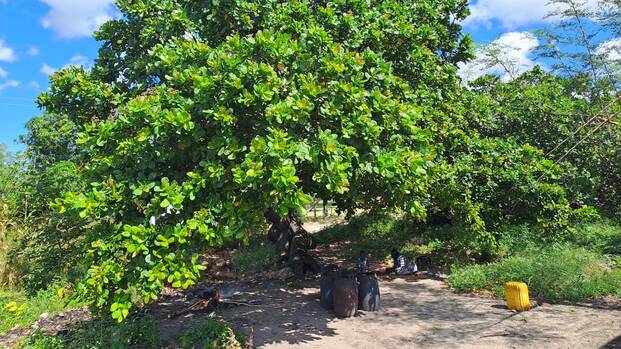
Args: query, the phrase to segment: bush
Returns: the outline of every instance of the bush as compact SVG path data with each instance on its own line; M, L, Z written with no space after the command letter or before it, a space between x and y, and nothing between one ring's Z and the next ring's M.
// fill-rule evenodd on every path
M348 223L334 225L323 230L315 235L318 243L324 244L328 244L336 242L351 242L351 247L343 251L345 258L354 258L358 256L360 250L364 250L368 252L370 256L378 258L383 258L387 256L392 248L399 248L405 244L417 231L411 222L408 220L388 215L376 215L370 214L353 217Z
M267 240L264 236L259 236L256 238L252 239L247 247L233 254L231 258L233 268L237 274L253 273L267 270L271 270L281 265L280 261L280 256L275 245Z
M435 266L447 266L454 263L464 263L472 261L471 254L479 249L475 246L476 242L471 239L472 235L461 226L454 226L449 224L421 223L407 216L385 215L362 215L352 218L347 224L339 224L326 228L315 235L319 243L350 242L348 248L337 252L342 253L342 258L356 258L360 250L366 250L371 257L378 259L388 258L391 249L396 248L408 256L430 255Z
M466 292L481 290L489 290L500 296L504 296L504 284L509 281L521 281L528 284L531 295L545 299L552 302L585 300L610 295L621 295L621 270L610 265L609 261L596 253L568 245L559 245L550 247L531 249L507 258L499 262L481 265L454 266L448 279L448 284L456 290Z

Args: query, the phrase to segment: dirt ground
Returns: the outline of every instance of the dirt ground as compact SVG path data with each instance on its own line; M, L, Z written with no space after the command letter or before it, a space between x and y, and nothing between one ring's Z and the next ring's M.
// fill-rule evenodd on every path
M233 297L261 301L261 306L233 308L222 310L222 317L251 337L256 348L391 348L582 348L621 348L621 310L598 307L592 304L574 305L553 305L545 303L527 312L518 313L507 310L502 299L455 294L441 280L429 278L399 278L381 277L381 309L377 312L359 312L354 318L339 319L319 306L318 279L304 281L299 289L291 289L278 282L272 282L246 287ZM334 250L344 246L321 246L315 253L325 261L336 263L345 262L335 257ZM306 230L313 232L323 229L330 223L305 223Z
M442 348L621 348L615 339L621 335L621 311L597 308L587 305L556 305L544 304L528 312L518 313L507 310L504 306L502 300L454 294L441 281L430 279L409 280L395 279L381 281L381 311L360 313L353 318L339 319L319 306L317 281L306 281L303 288L296 290L284 288L268 283L239 292L235 297L262 301L262 306L230 309L225 309L222 314L223 318L253 337L254 345L259 348Z

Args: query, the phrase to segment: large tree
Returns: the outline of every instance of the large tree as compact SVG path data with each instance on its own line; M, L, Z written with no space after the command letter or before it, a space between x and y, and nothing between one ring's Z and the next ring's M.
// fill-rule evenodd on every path
M500 153L494 150L499 139L484 140L466 130L474 121L466 114L455 65L470 58L470 40L457 23L467 15L466 0L381 1L367 0L311 1L276 1L119 0L118 5L124 17L104 24L96 36L103 43L95 66L91 71L73 68L60 71L52 79L51 90L38 99L48 115L66 116L80 132L75 142L85 177L91 179L90 189L72 193L56 201L58 210L74 212L92 222L86 226L95 238L91 250L92 264L85 284L97 306L106 306L119 321L128 316L132 295L138 294L146 303L155 299L163 286L186 287L195 283L199 275L198 254L202 248L219 245L228 238L242 239L265 226L264 213L270 209L282 215L302 208L314 196L336 202L341 211L396 209L422 219L428 210L463 219L484 232L487 224L484 217L504 217L514 213L510 207L481 211L482 202L501 200L492 187L478 191L479 182L489 184L498 179L515 203L537 201L537 190L550 191L550 186L537 187L536 177L549 168L536 150L502 142ZM533 188L513 185L524 166ZM537 213L549 214L549 206L542 204L540 210L526 210L529 218L538 219Z

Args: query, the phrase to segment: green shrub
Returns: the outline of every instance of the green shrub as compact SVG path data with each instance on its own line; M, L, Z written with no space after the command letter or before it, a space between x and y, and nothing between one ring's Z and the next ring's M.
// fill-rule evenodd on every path
M241 349L241 342L243 342L225 322L213 319L208 319L205 321L195 321L190 326L179 338L179 342L182 348L229 349Z
M356 258L360 250L366 250L370 256L378 259L387 258L392 248L397 248L403 253L411 256L430 255L435 266L447 266L455 263L460 264L471 262L482 249L478 240L472 238L472 233L461 226L446 224L423 224L405 216L377 215L362 215L352 218L348 223L331 226L319 232L315 235L319 243L351 242L350 248L340 251L343 258ZM498 254L498 250L493 250L488 254L493 255Z
M282 265L280 262L280 256L275 245L267 240L264 236L259 236L259 237L252 239L247 247L234 253L231 258L234 271L239 274L252 273L274 269Z
M378 258L383 258L387 256L392 248L401 248L411 237L416 236L419 231L409 220L388 215L374 215L370 214L353 217L348 223L334 225L323 230L315 235L318 242L324 244L329 244L337 242L351 242L351 247L343 251L343 257L348 258L354 258L358 256L360 250L364 250L368 252L370 256Z
M479 290L490 290L499 296L504 295L504 284L509 281L521 281L528 284L531 295L543 298L551 302L584 300L609 295L621 295L621 270L615 267L611 267L609 261L596 253L568 245L558 245L549 247L532 249L519 253L495 263L480 265L454 266L448 279L448 284L455 290L469 292Z

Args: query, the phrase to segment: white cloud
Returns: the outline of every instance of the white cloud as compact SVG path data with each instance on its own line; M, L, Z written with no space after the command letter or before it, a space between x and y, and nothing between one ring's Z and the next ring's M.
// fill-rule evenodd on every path
M40 52L38 48L34 46L31 46L27 52L27 55L30 56L35 56L39 55Z
M40 85L39 83L35 81L32 81L29 83L30 87L31 87L35 89L40 89Z
M0 40L0 61L12 62L16 60L17 60L17 58L13 49L7 46L3 40Z
M68 68L74 66L81 67L85 69L90 69L92 66L92 62L85 56L79 54L75 54L77 55L72 56L67 64L63 65L61 69ZM40 69L41 73L48 76L52 75L60 69L51 66L46 63L43 63Z
M475 4L470 6L471 15L462 23L466 26L475 27L482 25L490 28L493 20L500 22L501 26L506 29L511 30L531 24L537 23L554 21L555 17L549 18L545 18L555 7L549 5L549 0L478 0ZM593 9L597 9L599 0L584 0L586 8Z
M595 52L598 56L600 56L606 60L611 62L620 61L621 59L621 38L616 38L607 41L603 43L598 46Z
M0 83L0 92L8 88L14 88L19 86L20 84L20 82L15 80L10 80L4 83Z
M77 54L70 58L69 62L65 65L64 64L63 68L67 68L71 66L83 67L85 69L90 69L91 65L92 65L90 61L89 61L87 57L79 54Z
M50 66L46 63L43 63L40 69L40 72L45 75L49 76L54 74L57 70L57 69Z
M8 72L0 67L0 78L3 78L7 76L8 74Z
M42 21L42 25L46 28L53 30L59 37L68 39L89 36L104 23L117 15L117 11L113 0L84 0L80 1L70 0L40 0L51 8Z
M498 75L505 81L507 81L534 67L535 63L530 57L533 52L539 45L538 39L531 33L527 32L510 32L504 34L489 45L483 48L477 50L475 59L465 64L460 64L459 74L464 82L470 81L487 74Z

